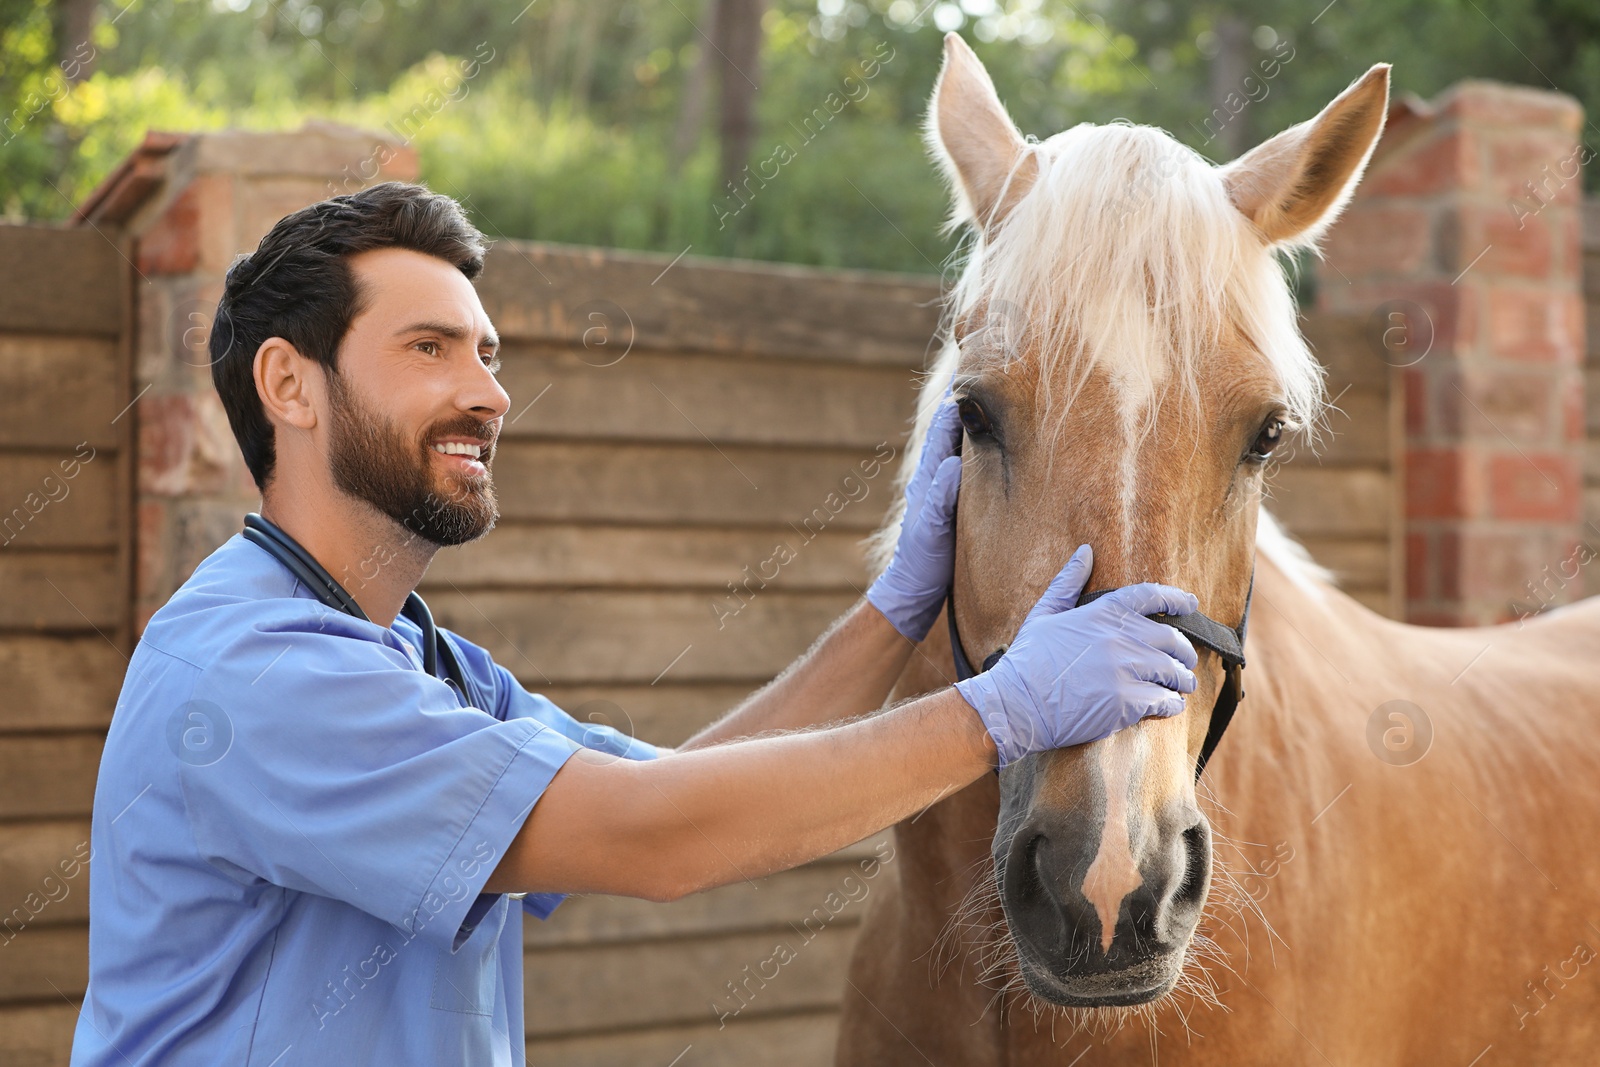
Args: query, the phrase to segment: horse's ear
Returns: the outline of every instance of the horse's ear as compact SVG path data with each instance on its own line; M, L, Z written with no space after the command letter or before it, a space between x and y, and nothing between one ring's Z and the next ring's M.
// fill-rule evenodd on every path
M1270 242L1312 242L1336 217L1352 193L1383 130L1387 109L1390 66L1378 63L1310 120L1289 128L1219 170L1231 200Z
M991 78L974 52L956 33L946 34L944 61L934 91L925 134L930 147L950 181L957 203L952 223L971 222L991 233L1032 185L1037 175L1037 162L999 100Z

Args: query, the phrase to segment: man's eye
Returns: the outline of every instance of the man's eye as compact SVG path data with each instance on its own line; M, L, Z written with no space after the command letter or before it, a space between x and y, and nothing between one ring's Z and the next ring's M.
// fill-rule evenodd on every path
M502 363L497 354L491 352L484 354L482 358L485 366L493 373L497 373L501 369Z
M413 347L424 348L430 348L434 350L429 354L437 354L440 347L438 342L428 341L422 341L424 342L419 342Z
M994 428L987 414L979 403L970 397L958 399L958 413L964 429L971 436L975 438L994 436Z

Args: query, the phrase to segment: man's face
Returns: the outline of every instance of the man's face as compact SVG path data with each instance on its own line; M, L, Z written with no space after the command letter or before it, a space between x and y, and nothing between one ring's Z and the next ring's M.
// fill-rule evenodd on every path
M451 263L413 251L389 248L352 255L350 265L365 295L366 307L354 318L340 348L337 373L328 376L331 423L329 430L330 471L338 489L366 502L417 535L439 546L460 545L490 531L499 515L490 469L496 441L510 399L495 379L498 340L471 283Z

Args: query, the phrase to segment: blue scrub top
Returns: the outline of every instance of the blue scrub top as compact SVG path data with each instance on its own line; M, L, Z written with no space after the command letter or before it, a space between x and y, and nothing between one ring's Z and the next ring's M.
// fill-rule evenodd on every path
M131 660L101 760L93 809L89 981L71 1052L74 1067L217 1065L524 1065L521 911L547 917L563 896L532 893L520 902L481 889L556 771L582 746L633 759L655 758L657 749L604 726L579 723L544 697L529 693L481 647L449 635L484 707L465 706L449 685L422 670L420 630L403 616L389 630L326 607L265 551L237 534L209 557L149 623Z

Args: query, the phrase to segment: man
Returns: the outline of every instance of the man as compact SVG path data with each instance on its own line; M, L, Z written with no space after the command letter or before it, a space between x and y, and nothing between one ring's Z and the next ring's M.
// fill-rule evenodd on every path
M952 688L873 714L936 617L950 579L960 430L950 402L940 410L907 491L908 507L894 560L866 595L778 679L675 751L581 723L523 687L476 644L439 631L409 601L436 548L480 538L499 516L490 471L509 397L495 379L498 341L471 282L483 267L483 241L452 200L411 184L387 183L290 214L229 272L210 340L215 383L263 502L260 519L211 555L150 622L132 659L107 740L94 805L89 986L73 1049L73 1064L522 1064L521 911L547 918L565 892L612 893L660 901L794 866L873 834L1002 764L1034 752L1095 739L1151 714L1175 714L1193 685L1194 651L1179 633L1142 616L1195 610L1189 594L1161 586L1131 587L1069 612L1092 566L1086 546L1062 570L995 669Z

